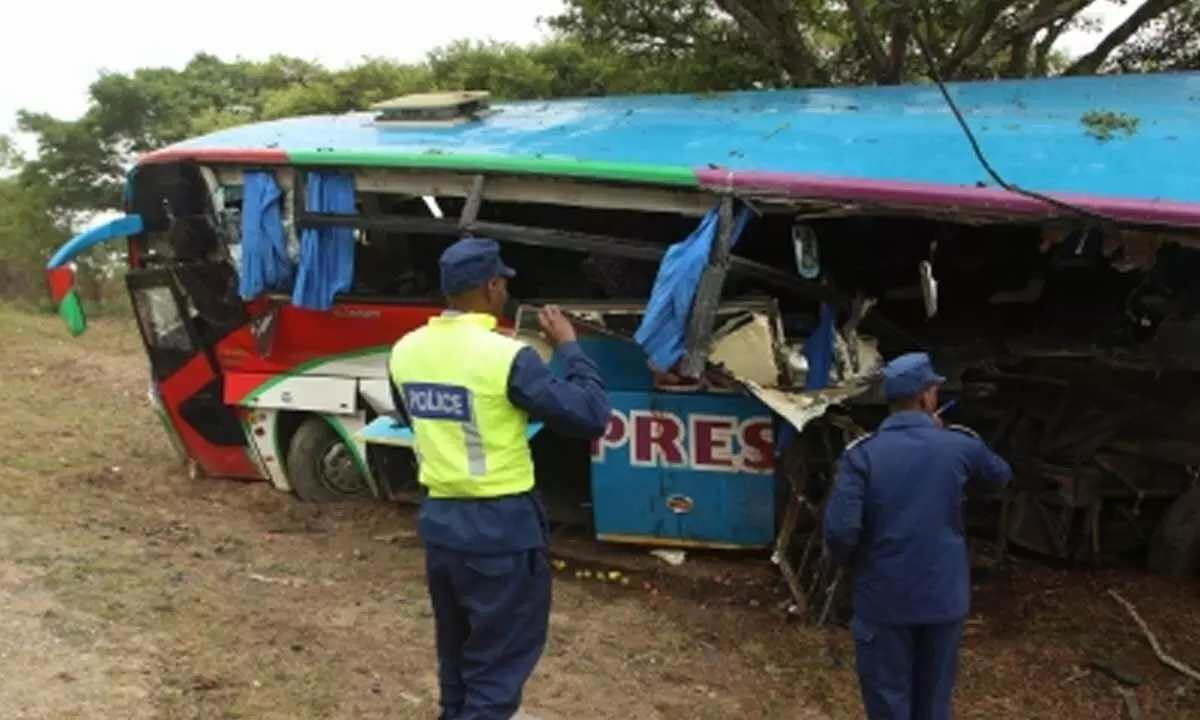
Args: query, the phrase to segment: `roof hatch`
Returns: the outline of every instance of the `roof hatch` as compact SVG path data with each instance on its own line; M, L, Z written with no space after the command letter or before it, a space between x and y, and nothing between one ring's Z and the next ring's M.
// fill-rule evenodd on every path
M376 103L370 107L375 113L374 122L381 125L394 126L439 126L456 125L479 120L492 112L489 91L456 91L455 92L411 94Z

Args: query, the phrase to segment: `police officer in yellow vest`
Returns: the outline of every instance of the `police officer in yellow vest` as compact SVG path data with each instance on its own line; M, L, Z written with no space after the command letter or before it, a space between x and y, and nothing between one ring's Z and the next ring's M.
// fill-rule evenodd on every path
M546 641L551 599L551 572L546 554L547 528L543 507L534 490L534 467L526 435L529 421L541 421L558 432L594 438L604 433L611 410L597 368L578 347L572 325L556 307L545 307L538 316L544 335L566 364L564 378L555 377L530 347L494 331L508 299L507 283L516 273L502 262L496 241L470 238L451 245L440 258L441 284L449 309L395 343L389 363L398 412L407 416L414 433L420 483L428 492L420 508L418 530L426 550L427 581L435 618L442 720L508 720L518 712L524 685L539 660Z

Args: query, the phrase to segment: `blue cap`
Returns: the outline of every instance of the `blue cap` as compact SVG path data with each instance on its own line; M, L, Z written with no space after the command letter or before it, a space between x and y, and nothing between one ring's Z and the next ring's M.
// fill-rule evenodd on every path
M442 292L448 296L459 295L482 286L495 277L513 278L517 275L514 270L503 263L500 257L500 246L496 241L485 238L467 238L458 241L446 249L440 257L440 279Z
M927 353L917 352L902 355L892 360L883 368L883 388L885 397L888 402L916 396L933 386L941 385L946 379L934 372L931 360Z

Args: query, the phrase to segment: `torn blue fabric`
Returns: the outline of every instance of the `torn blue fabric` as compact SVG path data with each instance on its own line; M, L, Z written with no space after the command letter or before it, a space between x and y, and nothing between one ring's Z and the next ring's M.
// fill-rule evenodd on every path
M354 230L349 227L307 228L302 232L298 273L293 296L294 305L315 310L326 310L332 307L334 298L338 293L350 290L353 283L355 248ZM309 212L352 215L356 214L354 180L351 174L318 172L308 174L306 206Z
M245 172L243 187L241 262L239 292L243 300L250 300L269 290L281 290L286 288L291 279L292 265L287 250L286 237L282 219L282 192L271 172Z
M647 354L653 367L661 371L669 371L684 355L687 325L696 291L710 257L718 226L718 210L714 208L705 216L697 229L686 239L669 247L661 262L644 316L635 334L635 340ZM742 207L735 218L732 230L731 247L736 244L749 219L750 209Z

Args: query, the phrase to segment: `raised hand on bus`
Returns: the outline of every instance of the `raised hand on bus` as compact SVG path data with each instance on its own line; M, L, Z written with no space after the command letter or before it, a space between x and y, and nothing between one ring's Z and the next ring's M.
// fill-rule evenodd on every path
M574 327L558 306L548 305L539 310L538 317L540 327L548 343L555 348L565 343L575 342L577 338Z

